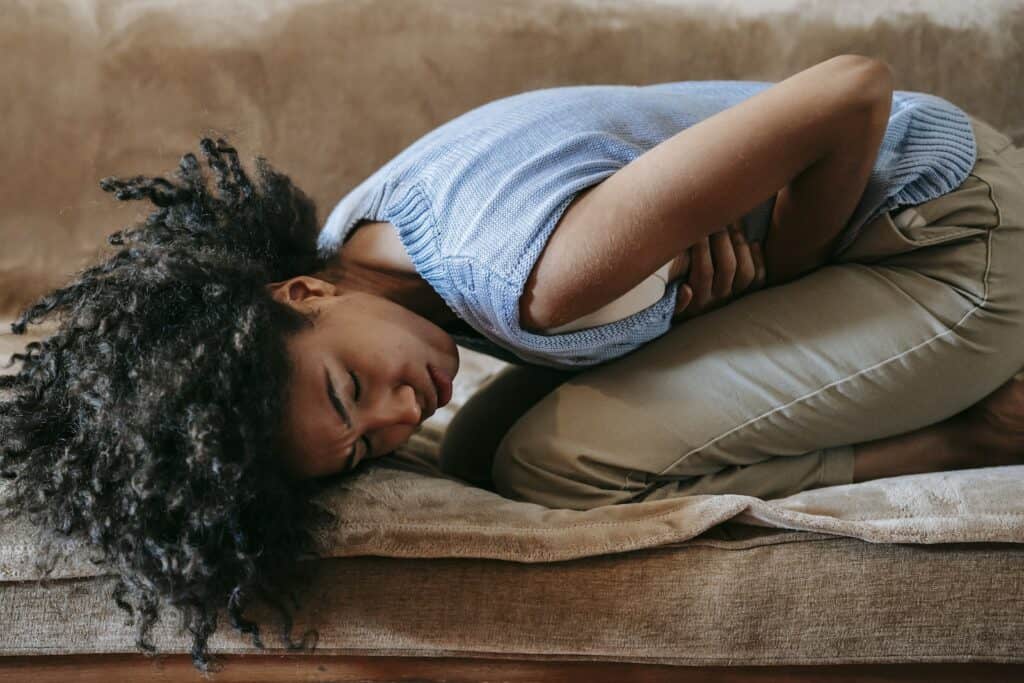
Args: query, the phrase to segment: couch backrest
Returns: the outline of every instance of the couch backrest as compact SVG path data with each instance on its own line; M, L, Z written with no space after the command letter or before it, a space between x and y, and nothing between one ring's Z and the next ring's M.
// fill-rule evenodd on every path
M183 152L195 151L202 135L228 135L250 170L257 154L288 175L318 203L320 221L349 189L417 137L456 115L492 99L535 88L588 83L642 84L674 80L743 79L776 81L835 54L851 52L881 57L894 66L897 88L935 92L1024 142L1024 45L1012 37L1024 35L1024 11L1016 0L937 3L889 1L728 3L706 0L536 0L501 4L469 0L415 0L250 2L235 1L24 0L4 3L0 11L0 92L5 109L0 150L8 175L0 186L0 316L8 316L100 255L107 234L139 221L153 207L145 202L119 202L98 187L99 179L110 175L171 174Z

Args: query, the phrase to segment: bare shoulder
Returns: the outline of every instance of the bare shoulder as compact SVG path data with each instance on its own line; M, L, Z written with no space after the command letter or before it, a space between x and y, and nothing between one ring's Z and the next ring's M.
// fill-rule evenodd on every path
M397 233L397 229L389 222L365 221L355 226L354 231L346 240L341 249L343 259L355 262L363 266L377 270L416 275L418 274Z

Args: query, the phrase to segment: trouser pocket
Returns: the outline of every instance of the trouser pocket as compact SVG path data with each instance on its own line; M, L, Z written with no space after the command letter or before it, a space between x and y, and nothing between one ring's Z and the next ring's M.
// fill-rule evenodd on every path
M991 189L988 184L972 173L955 191L917 206L904 208L895 213L885 212L863 227L849 247L834 258L837 263L849 262L870 263L927 246L949 243L983 234L997 224L995 208L991 199Z

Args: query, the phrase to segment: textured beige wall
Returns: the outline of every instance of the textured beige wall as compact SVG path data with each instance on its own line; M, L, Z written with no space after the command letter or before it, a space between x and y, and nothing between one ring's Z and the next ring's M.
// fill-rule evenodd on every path
M247 162L260 153L295 180L318 202L320 220L351 187L421 134L468 109L495 98L534 88L583 83L643 83L698 79L747 79L776 81L837 53L852 52L880 57L894 66L897 88L937 93L1024 142L1024 47L1024 8L1019 1L901 2L897 11L888 1L550 0L493 3L474 0L374 0L265 2L192 0L44 2L0 1L0 104L3 108L0 151L7 173L0 190L0 316L9 315L95 258L107 235L144 217L150 205L118 202L97 187L102 176L171 173L182 153L196 150L201 134L227 134Z

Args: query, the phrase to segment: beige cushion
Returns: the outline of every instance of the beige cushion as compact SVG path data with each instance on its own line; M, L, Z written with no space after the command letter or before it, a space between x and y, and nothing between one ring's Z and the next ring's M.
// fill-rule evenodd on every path
M499 97L531 89L566 84L607 83L641 84L692 79L780 80L839 52L860 52L883 58L894 67L897 89L925 89L950 100L1024 143L1024 92L1016 85L1024 79L1018 0L955 2L859 0L837 4L797 0L750 2L707 0L532 0L510 4L464 0L294 1L261 3L196 0L55 0L6 3L0 23L0 84L9 101L0 138L5 170L0 230L0 314L12 311L90 260L106 235L138 219L148 204L116 201L97 184L106 175L170 174L183 152L197 152L198 137L216 132L228 135L247 164L258 154L289 175L318 203L321 221L345 193L419 136L466 110Z
M800 531L711 539L702 542L554 563L535 564L459 558L421 559L358 557L304 563L303 580L296 583L301 605L293 636L313 627L320 632L318 651L327 654L585 659L692 665L757 665L982 661L1022 663L1020 607L1024 594L1019 578L1024 547L993 544L934 546L874 544L851 539L812 538ZM132 652L133 634L108 596L111 586L109 579L70 579L42 588L31 582L0 584L0 654ZM188 644L171 618L155 629L154 640L163 651L186 652ZM223 627L210 642L214 652L253 652L248 640ZM267 647L281 649L275 617L266 610L254 613L265 625Z
M477 353L460 349L460 377L453 400L429 419L405 446L323 491L317 502L333 517L315 530L320 557L375 555L398 557L462 557L499 559L520 562L552 562L685 542L728 520L746 524L851 536L875 542L922 543L993 541L1024 542L1024 465L912 475L808 490L781 499L765 500L746 495L703 495L599 507L588 510L556 509L509 499L441 470L440 444L461 404L492 387L490 380L502 363ZM20 520L0 525L0 581L26 580L38 576L31 561L36 554L29 526ZM55 576L95 576L100 572L79 552Z
M167 174L203 133L227 133L246 159L262 153L319 202L321 219L344 193L415 138L467 109L503 95L556 84L637 83L713 78L777 80L843 50L872 54L893 64L898 88L938 93L1024 143L1024 92L1004 85L1022 81L1024 19L1012 0L970 3L782 3L530 1L515 6L457 0L253 4L242 2L94 2L8 4L0 30L5 47L0 82L14 95L2 135L7 170L0 219L0 306L8 315L93 258L105 235L139 219L148 205L116 202L96 184L104 175ZM1018 620L1005 618L1007 606L1020 601L1019 546L981 543L915 547L900 544L997 540L1021 542L1019 467L924 475L805 492L777 502L736 496L697 497L584 511L556 510L510 501L439 471L437 446L457 406L504 364L467 351L462 360L479 371L403 450L322 498L343 522L320 529L321 558L305 562L303 626L320 628L325 651L401 654L503 654L700 664L759 664L978 659L1020 661ZM15 525L0 532L0 653L132 651L132 636L107 594L108 582L77 553L48 590L31 583L33 546L25 528ZM169 620L156 635L159 646L183 652L187 648ZM224 628L212 642L214 649L247 650L248 643ZM0 343L8 354L26 340L8 338Z

